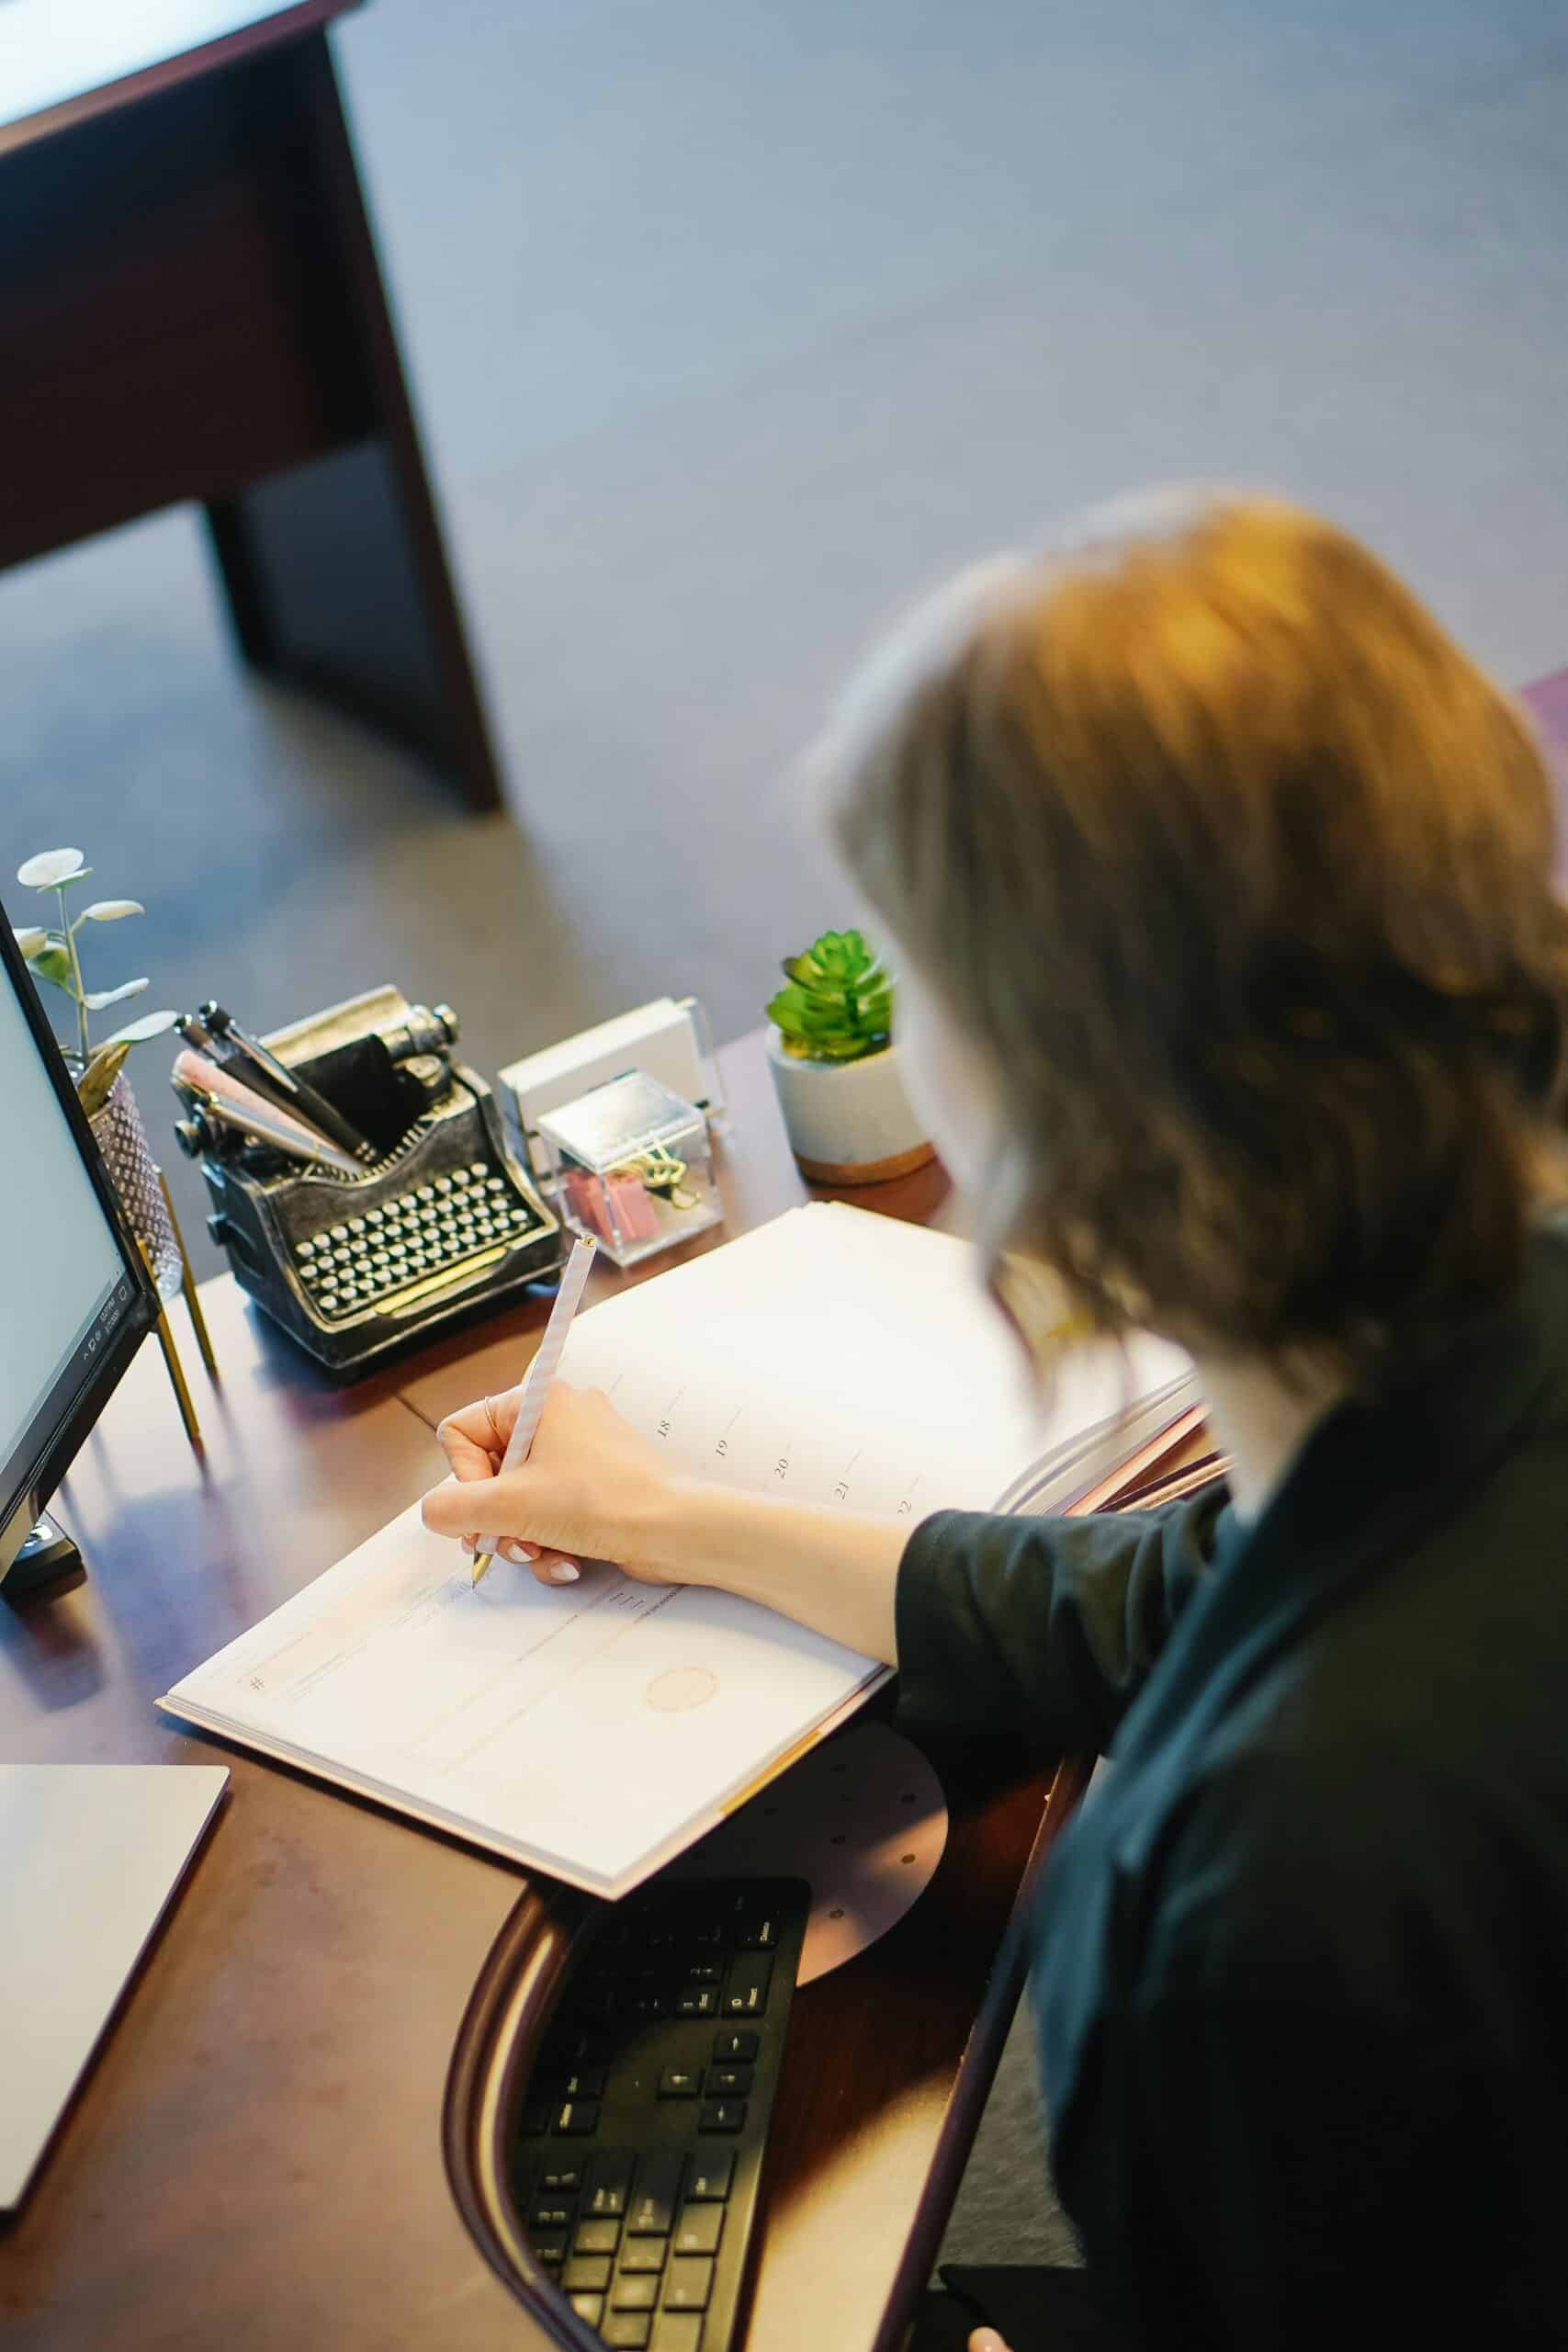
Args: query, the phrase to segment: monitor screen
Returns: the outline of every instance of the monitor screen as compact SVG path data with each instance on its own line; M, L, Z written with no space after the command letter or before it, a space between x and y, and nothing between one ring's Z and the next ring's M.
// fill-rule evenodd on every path
M4 1144L0 1148L0 1319L6 1343L0 1350L0 1521L31 1481L54 1433L94 1375L132 1303L135 1287L115 1229L62 1101L47 1051L29 1020L20 990L32 985L7 959L0 989L0 1105L4 1106Z

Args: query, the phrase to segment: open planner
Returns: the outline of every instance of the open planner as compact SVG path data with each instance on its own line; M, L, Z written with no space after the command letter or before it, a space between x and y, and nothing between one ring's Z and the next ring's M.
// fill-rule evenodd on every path
M160 1704L172 1713L604 1896L623 1894L707 1829L784 1760L870 1693L888 1669L751 1602L705 1588L640 1585L609 1566L585 1563L578 1584L550 1589L499 1559L477 1589L459 1547L424 1531L417 1507L405 1512L172 1690ZM811 1504L918 1520L942 1507L1048 1512L1086 1495L1191 1404L1191 1373L1180 1351L1147 1337L1066 1351L1043 1408L1033 1402L1013 1344L977 1284L967 1244L866 1211L820 1203L794 1210L736 1240L605 1300L577 1317L560 1365L563 1379L605 1388L626 1419L693 1473Z

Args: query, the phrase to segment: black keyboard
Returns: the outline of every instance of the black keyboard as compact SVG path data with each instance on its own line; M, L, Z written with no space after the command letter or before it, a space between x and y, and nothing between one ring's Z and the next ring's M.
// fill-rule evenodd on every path
M796 1880L660 1881L615 1905L569 1987L529 2083L513 2150L513 2192L535 2256L607 2345L635 2352L727 2352L738 2342L763 2151L809 1906L809 1887Z

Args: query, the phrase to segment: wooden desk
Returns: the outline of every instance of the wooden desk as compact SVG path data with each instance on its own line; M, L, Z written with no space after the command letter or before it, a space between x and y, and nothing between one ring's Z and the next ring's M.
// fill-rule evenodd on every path
M0 7L0 217L9 225L0 261L0 568L181 501L203 504L241 655L258 669L312 688L412 741L452 772L473 807L497 806L501 794L327 45L326 25L357 0L148 0L130 7L98 0L6 0Z
M288 1771L182 1731L151 1706L169 1682L318 1573L431 1483L439 1467L428 1421L446 1405L515 1376L545 1318L543 1302L343 1393L330 1389L223 1278L202 1286L224 1383L197 1385L209 1455L201 1472L186 1447L156 1351L144 1351L76 1464L60 1506L90 1566L85 1586L24 1618L0 1610L0 1757L30 1761L227 1761L231 1798L19 2215L0 2229L0 2332L10 2352L70 2352L92 2343L128 2352L267 2352L331 2344L334 2352L479 2351L550 2340L491 2274L465 2230L443 2166L443 2105L457 2027L492 1948L513 1949L533 1917L571 1923L583 1899ZM798 1996L771 2152L772 2198L749 2343L758 2352L895 2346L932 2255L1010 2018L1015 1984L997 1963L1021 1878L1042 1837L1044 1788L1037 1779L964 1790L959 1758L945 1759L953 1830L938 1877L906 1921L870 1952ZM802 1198L755 1037L724 1055L735 1117L720 1166L733 1234ZM944 1180L930 1170L862 1198L888 1212L947 1219Z

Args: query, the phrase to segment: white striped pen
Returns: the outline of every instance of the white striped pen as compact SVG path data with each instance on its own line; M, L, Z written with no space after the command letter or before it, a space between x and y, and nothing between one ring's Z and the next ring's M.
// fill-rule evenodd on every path
M596 1245L590 1238L578 1238L563 1273L541 1343L525 1376L516 1417L500 1468L502 1474L526 1461L594 1255ZM475 1550L471 1584L476 1588L491 1564L498 1536L489 1537L489 1548Z

